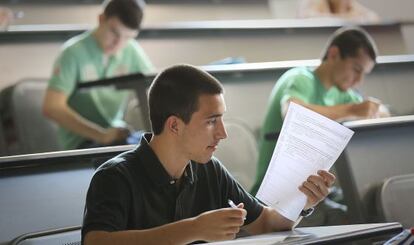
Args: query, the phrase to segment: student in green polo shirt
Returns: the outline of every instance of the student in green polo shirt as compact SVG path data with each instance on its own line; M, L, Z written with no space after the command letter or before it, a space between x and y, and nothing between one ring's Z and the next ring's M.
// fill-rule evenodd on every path
M370 73L374 66L376 58L376 46L370 35L360 28L346 27L336 31L329 42L321 63L316 69L301 67L291 69L281 76L277 82L271 94L265 119L261 131L261 136L259 142L259 156L256 179L255 183L251 191L254 195L258 191L265 174L277 140L266 140L265 135L270 133L279 132L282 126L284 116L291 101L304 106L334 120L340 121L367 118L374 118L380 116L380 108L385 108L376 101L366 100L351 89L363 81L364 75ZM384 110L383 116L389 114Z
M140 72L145 73L152 71L153 67L143 50L134 39L138 33L143 15L143 7L144 3L139 0L110 0L104 2L104 11L99 16L99 25L95 29L86 32L69 40L64 44L63 49L55 63L53 73L44 99L43 111L46 116L59 124L60 128L58 133L60 142L64 149L72 149L126 142L129 132L123 118L128 93L107 87L92 89L88 91L77 91L75 86L79 83L117 76Z

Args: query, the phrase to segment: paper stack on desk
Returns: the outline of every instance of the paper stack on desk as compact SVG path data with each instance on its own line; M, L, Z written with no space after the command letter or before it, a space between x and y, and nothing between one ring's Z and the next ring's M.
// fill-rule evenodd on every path
M256 196L259 199L268 205L274 208L285 217L293 221L297 220L301 211L304 207L306 203L306 196L297 189L307 178L310 174L316 174L319 169L327 170L333 165L353 135L353 131L330 119L297 104L291 102L287 113L266 174Z

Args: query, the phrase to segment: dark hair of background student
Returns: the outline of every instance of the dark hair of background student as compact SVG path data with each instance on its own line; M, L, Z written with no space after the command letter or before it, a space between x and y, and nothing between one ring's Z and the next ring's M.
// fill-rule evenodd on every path
M143 17L143 11L145 4L142 0L108 0L104 2L104 14L106 18L116 17L127 27L131 29L138 30L140 27Z
M364 30L360 28L356 27L345 27L337 30L329 41L327 47L324 52L323 60L326 60L329 48L333 46L338 47L342 60L348 57L357 57L360 49L365 51L374 62L375 62L377 54L377 48L374 41L368 33Z

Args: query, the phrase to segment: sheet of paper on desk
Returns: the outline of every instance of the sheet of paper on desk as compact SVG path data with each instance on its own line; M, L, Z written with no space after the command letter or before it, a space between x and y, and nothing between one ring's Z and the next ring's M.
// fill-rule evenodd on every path
M297 219L306 202L306 196L297 189L307 178L310 174L316 174L318 170L322 169L327 170L332 166L343 150L353 135L353 131L332 120L306 108L291 102L286 116L266 174L256 196L259 199L268 205L273 207L285 217L293 221Z
M271 234L273 235L265 235L256 237L239 238L239 239L217 242L208 243L206 244L219 245L253 245L251 244L258 245L271 245L284 240L287 238L287 235L275 235Z

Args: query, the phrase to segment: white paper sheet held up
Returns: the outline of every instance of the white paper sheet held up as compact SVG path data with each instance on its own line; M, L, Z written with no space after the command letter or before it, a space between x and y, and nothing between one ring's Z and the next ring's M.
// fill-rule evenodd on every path
M353 131L345 127L340 124L302 106L291 102L287 113L275 148L267 171L256 197L268 205L273 207L285 217L293 221L297 219L306 202L306 196L297 189L311 174L316 174L319 169L327 170L333 165L353 135Z

